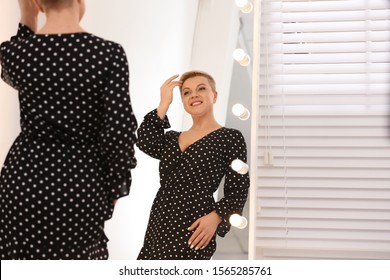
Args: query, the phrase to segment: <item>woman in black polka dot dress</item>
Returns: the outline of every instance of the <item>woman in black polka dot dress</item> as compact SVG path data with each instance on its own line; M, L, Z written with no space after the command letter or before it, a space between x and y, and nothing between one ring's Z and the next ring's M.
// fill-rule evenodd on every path
M152 207L143 246L137 259L210 259L216 249L216 234L223 237L230 230L229 217L235 213L241 214L246 201L249 185L249 174L240 174L232 170L230 166L233 160L240 159L246 163L247 154L245 141L239 130L223 127L217 123L213 114L213 105L217 98L214 79L206 73L198 71L190 71L181 76L180 81L176 80L178 75L171 77L161 86L161 99L159 107L146 115L138 131L138 147L147 154L159 160L160 186ZM185 110L192 116L193 125L187 132L163 131L170 127L166 114L172 101L173 90L178 85ZM216 203L212 195L218 188L221 181L224 176L224 197Z
M8 153L1 172L0 187L0 259L108 259L107 240L103 230L105 221L112 217L115 200L128 194L131 182L130 169L135 167L134 148L137 124L130 105L127 59L121 46L88 33L81 29L79 21L84 12L84 0L59 1L55 0L39 0L40 7L47 15L47 23L35 34L38 9L30 0L19 0L22 18L17 35L1 45L1 57L2 79L19 91L21 127L21 132Z

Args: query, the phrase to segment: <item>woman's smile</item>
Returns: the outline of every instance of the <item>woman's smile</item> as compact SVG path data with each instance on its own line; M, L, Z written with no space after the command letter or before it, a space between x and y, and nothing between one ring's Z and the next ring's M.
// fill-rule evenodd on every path
M195 107L200 105L204 103L203 102L199 100L197 100L192 102L191 101L190 106Z

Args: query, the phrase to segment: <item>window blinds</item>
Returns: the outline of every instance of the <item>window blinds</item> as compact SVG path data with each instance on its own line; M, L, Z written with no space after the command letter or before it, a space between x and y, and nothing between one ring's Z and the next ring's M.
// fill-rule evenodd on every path
M384 0L315 1L295 0L258 0L255 5L258 14L255 18L255 48L259 51L254 55L258 65L254 70L257 83L255 100L257 113L256 122L256 154L251 160L255 167L255 223L253 237L255 248L253 257L257 259L319 258L344 259L390 259L390 118L389 114L390 72L390 1Z

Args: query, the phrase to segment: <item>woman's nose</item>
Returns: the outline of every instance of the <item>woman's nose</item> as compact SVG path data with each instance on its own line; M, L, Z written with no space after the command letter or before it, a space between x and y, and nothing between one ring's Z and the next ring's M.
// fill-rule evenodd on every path
M195 91L194 90L191 94L191 98L195 98L199 96L199 94Z

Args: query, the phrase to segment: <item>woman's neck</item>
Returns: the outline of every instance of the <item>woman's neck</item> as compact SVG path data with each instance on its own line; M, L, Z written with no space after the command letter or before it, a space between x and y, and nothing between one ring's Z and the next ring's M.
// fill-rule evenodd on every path
M221 125L215 120L214 116L204 117L196 117L192 116L193 124L190 129L191 130L201 131L202 130L213 130L221 127Z
M55 11L51 11L46 14L47 18L45 25L36 33L47 34L73 33L82 32L86 31L80 26L79 21L79 15L70 9L69 11L63 11L59 12Z

